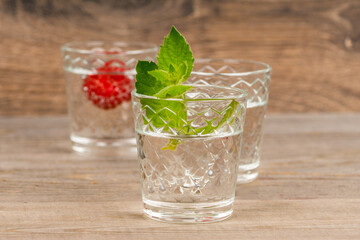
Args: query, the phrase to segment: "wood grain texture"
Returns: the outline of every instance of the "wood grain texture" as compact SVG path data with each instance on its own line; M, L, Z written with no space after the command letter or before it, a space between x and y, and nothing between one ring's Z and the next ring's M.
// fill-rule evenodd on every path
M174 1L154 0L150 1L140 0L71 0L67 1L55 0L0 0L0 115L36 115L61 114L66 112L64 84L59 48L63 43L76 40L98 40L147 41L160 44L172 25L176 25L189 41L196 57L218 57L252 59L267 62L273 66L273 73L269 106L269 112L360 112L360 2L356 0L275 0L233 1L180 0Z
M134 155L130 154L114 159L83 158L71 152L68 138L67 121L62 117L22 118L0 118L0 239L127 239L209 239L273 239L360 239L360 126L360 115L313 115L272 115L266 120L262 162L259 179L250 184L237 186L235 209L233 216L228 220L214 224L194 225L184 225L160 223L143 217L142 212L140 181L138 174L138 164Z

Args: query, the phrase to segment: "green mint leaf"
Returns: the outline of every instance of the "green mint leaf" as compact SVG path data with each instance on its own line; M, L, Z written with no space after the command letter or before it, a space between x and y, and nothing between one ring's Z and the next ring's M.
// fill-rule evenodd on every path
M218 122L216 126L213 126L213 122L215 122L218 118L217 116L216 118L209 120L211 121L205 121L207 122L207 126L201 128L193 129L191 129L197 133L204 134L210 134L214 132L216 130L223 126L226 122L230 122L230 123L235 119L231 119L235 112L239 104L237 101L233 100L223 111L217 113L221 116L222 116L221 120Z
M166 84L165 86L171 85L176 83L170 79L170 73L166 71L159 69L154 69L156 70L149 71L148 74L155 78L157 81L161 82L165 82Z
M160 51L158 55L158 68L169 72L170 69L174 68L180 78L178 79L177 84L186 81L190 76L193 67L194 59L189 45L186 41L184 37L178 32L174 26L173 26L168 36L164 40L164 44L160 47Z
M153 62L142 61L138 61L136 68L137 75L136 76L136 81L135 85L136 91L137 93L152 96L158 92L162 89L167 86L167 83L165 79L161 80L160 78L160 80L150 75L149 72L154 70L158 68L156 64Z
M169 150L173 151L176 150L177 145L181 143L183 143L183 141L179 139L170 139L168 143L165 147L161 148L161 150Z
M239 105L239 103L237 101L233 100L232 101L220 114L221 116L224 112L224 114L222 118L217 125L213 130L219 129L221 127L227 122L231 123L234 119L231 119L233 116Z
M171 73L175 72L175 69L173 65L171 64L170 63L169 69L169 73Z
M182 127L187 124L187 117L186 106L182 102L176 101L165 100L157 99L141 99L142 108L146 110L146 114L147 120L145 119L144 123L157 128L163 128L163 131L169 131L170 133L174 133L181 132Z
M181 65L179 69L175 69L172 64L171 66L170 64L169 71L167 71L160 69L156 69L148 72L148 73L159 81L161 82L165 82L168 84L178 85L183 82L187 80L188 77L186 77L187 65L186 63L185 63Z
M168 86L159 91L155 96L159 98L178 98L182 96L185 92L193 88L192 86L182 85L171 85L169 86Z

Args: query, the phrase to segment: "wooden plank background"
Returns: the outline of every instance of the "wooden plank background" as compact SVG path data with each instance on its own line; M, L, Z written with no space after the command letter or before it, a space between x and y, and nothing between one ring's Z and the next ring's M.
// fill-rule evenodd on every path
M184 34L190 43L196 57L223 57L251 59L267 62L273 66L269 112L351 112L360 111L360 0L246 0L238 1L198 0L160 1L151 0L68 0L0 0L0 115L39 115L64 114L66 110L64 84L59 48L65 42L77 40L102 40L147 41L160 44L173 23Z

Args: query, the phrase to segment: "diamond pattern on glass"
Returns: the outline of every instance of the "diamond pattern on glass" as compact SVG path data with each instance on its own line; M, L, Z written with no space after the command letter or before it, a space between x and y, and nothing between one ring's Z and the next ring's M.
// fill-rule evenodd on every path
M138 142L138 152L140 152L140 164L142 180L143 196L147 199L155 201L190 203L214 201L219 201L231 198L234 193L233 191L236 180L236 169L238 158L241 135L236 135L218 138L200 139L184 139L182 144L178 144L176 151L168 151L161 150L161 146L164 146L169 139L147 135L137 134Z
M96 69L103 66L105 62L115 58L112 54L106 55L85 55L79 58L78 54L69 53L63 56L63 61L66 71L73 72L73 71L80 72L83 74L92 74L96 73ZM146 54L139 54L134 57L127 55L120 56L116 56L116 59L124 62L130 70L129 74L135 75L135 69L138 59L149 61L155 61L155 58L150 57Z
M257 74L241 76L236 76L236 72L237 73L241 72L230 66L226 65L222 66L217 69L210 65L206 65L195 71L202 74L192 74L188 80L189 83L204 85L213 85L226 86L231 87L240 88L247 91L249 96L248 101L253 103L256 102L260 103L268 100L268 90L270 82L270 78L269 74ZM245 71L241 67L242 72Z
M203 64L195 65L195 72L190 77L188 81L190 83L204 85L213 85L224 86L246 90L248 94L247 110L243 136L243 147L241 155L240 167L243 171L249 169L253 166L258 166L260 158L260 151L262 136L263 123L266 110L266 105L268 100L270 80L270 72L264 73L258 73L240 74L248 71L241 62L234 61L233 63L214 64Z
M158 134L167 134L174 135L178 134L183 128L187 128L188 124L192 127L197 129L200 128L205 127L210 123L215 127L223 118L226 111L230 109L229 105L232 100L216 101L201 104L197 101L190 101L185 103L185 112L188 119L182 119L182 125L178 129L174 129L169 122L161 118L160 114L164 112L168 115L181 116L183 112L178 112L176 113L166 107L156 110L150 106L145 104L143 105L138 101L134 100L133 105L134 113L137 124L136 128L142 132L150 132ZM214 133L228 131L232 132L238 130L243 123L244 105L240 103L232 114L220 128L215 130ZM153 124L153 120L155 117L161 120L164 124L162 127L157 127ZM148 117L147 111L152 111L152 117ZM202 133L192 132L192 134L198 135L202 135Z
M237 173L237 165L239 160L245 111L245 98L240 96L241 92L227 88L202 86L196 87L186 93L185 99L170 100L166 99L154 99L133 95L133 105L137 138L138 155L141 171L143 195L144 202L152 201L161 203L212 203L231 200L234 196ZM164 124L153 123L156 116L160 116L162 111L171 111L165 107L171 105L173 101L186 105L180 111L171 113L173 117L179 117L185 120L181 126L173 127L164 119ZM223 124L216 131L205 133L198 131L189 134L185 131L181 131L181 127L186 128L190 125L197 130L210 124L216 125L220 120ZM165 148L172 142L178 143L175 148ZM151 100L159 102L151 107ZM233 100L239 103L234 105Z

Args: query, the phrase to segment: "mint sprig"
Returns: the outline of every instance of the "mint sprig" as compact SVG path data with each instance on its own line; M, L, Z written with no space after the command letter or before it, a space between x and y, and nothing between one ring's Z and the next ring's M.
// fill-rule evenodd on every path
M137 73L135 86L137 93L146 95L155 96L161 98L176 97L180 96L187 90L191 89L191 86L179 85L186 81L189 77L193 68L194 59L189 45L183 36L178 32L174 26L173 26L168 36L164 40L164 44L160 47L160 51L157 58L158 63L143 61L138 61L136 68ZM164 90L165 87L169 90ZM159 92L158 96L155 95ZM159 93L162 89L163 91Z
M141 99L141 103L146 111L146 118L144 118L144 124L151 124L157 128L163 128L163 131L168 131L175 128L180 133L183 126L187 124L187 118L186 107L184 103L179 101L170 101L160 100L163 98L183 98L185 92L193 88L192 86L180 85L189 78L193 67L194 59L188 43L182 35L173 26L170 33L164 40L164 44L160 47L160 51L157 58L159 63L143 61L139 61L136 67L137 72L135 85L137 93L156 97L161 99ZM172 142L167 149L175 150L180 141Z
M220 127L231 118L238 105L237 101L232 101L228 107L218 115L223 117L214 127L214 122L219 118L215 118L208 122L207 126L196 129L191 127L191 123L187 119L187 110L184 101L177 101L161 100L167 98L178 98L183 99L186 92L194 87L181 84L189 78L193 68L194 60L190 47L183 36L173 26L169 34L164 40L157 58L158 63L145 61L138 61L136 68L137 73L135 87L138 94L158 97L158 99L143 98L139 101L146 112L146 117L143 118L145 124L151 124L149 129L153 130L151 126L158 128L162 128L162 131L170 132L175 130L174 134L194 135L197 134L210 134ZM182 143L182 140L170 139L167 145L161 149L166 150L175 150L178 144Z

